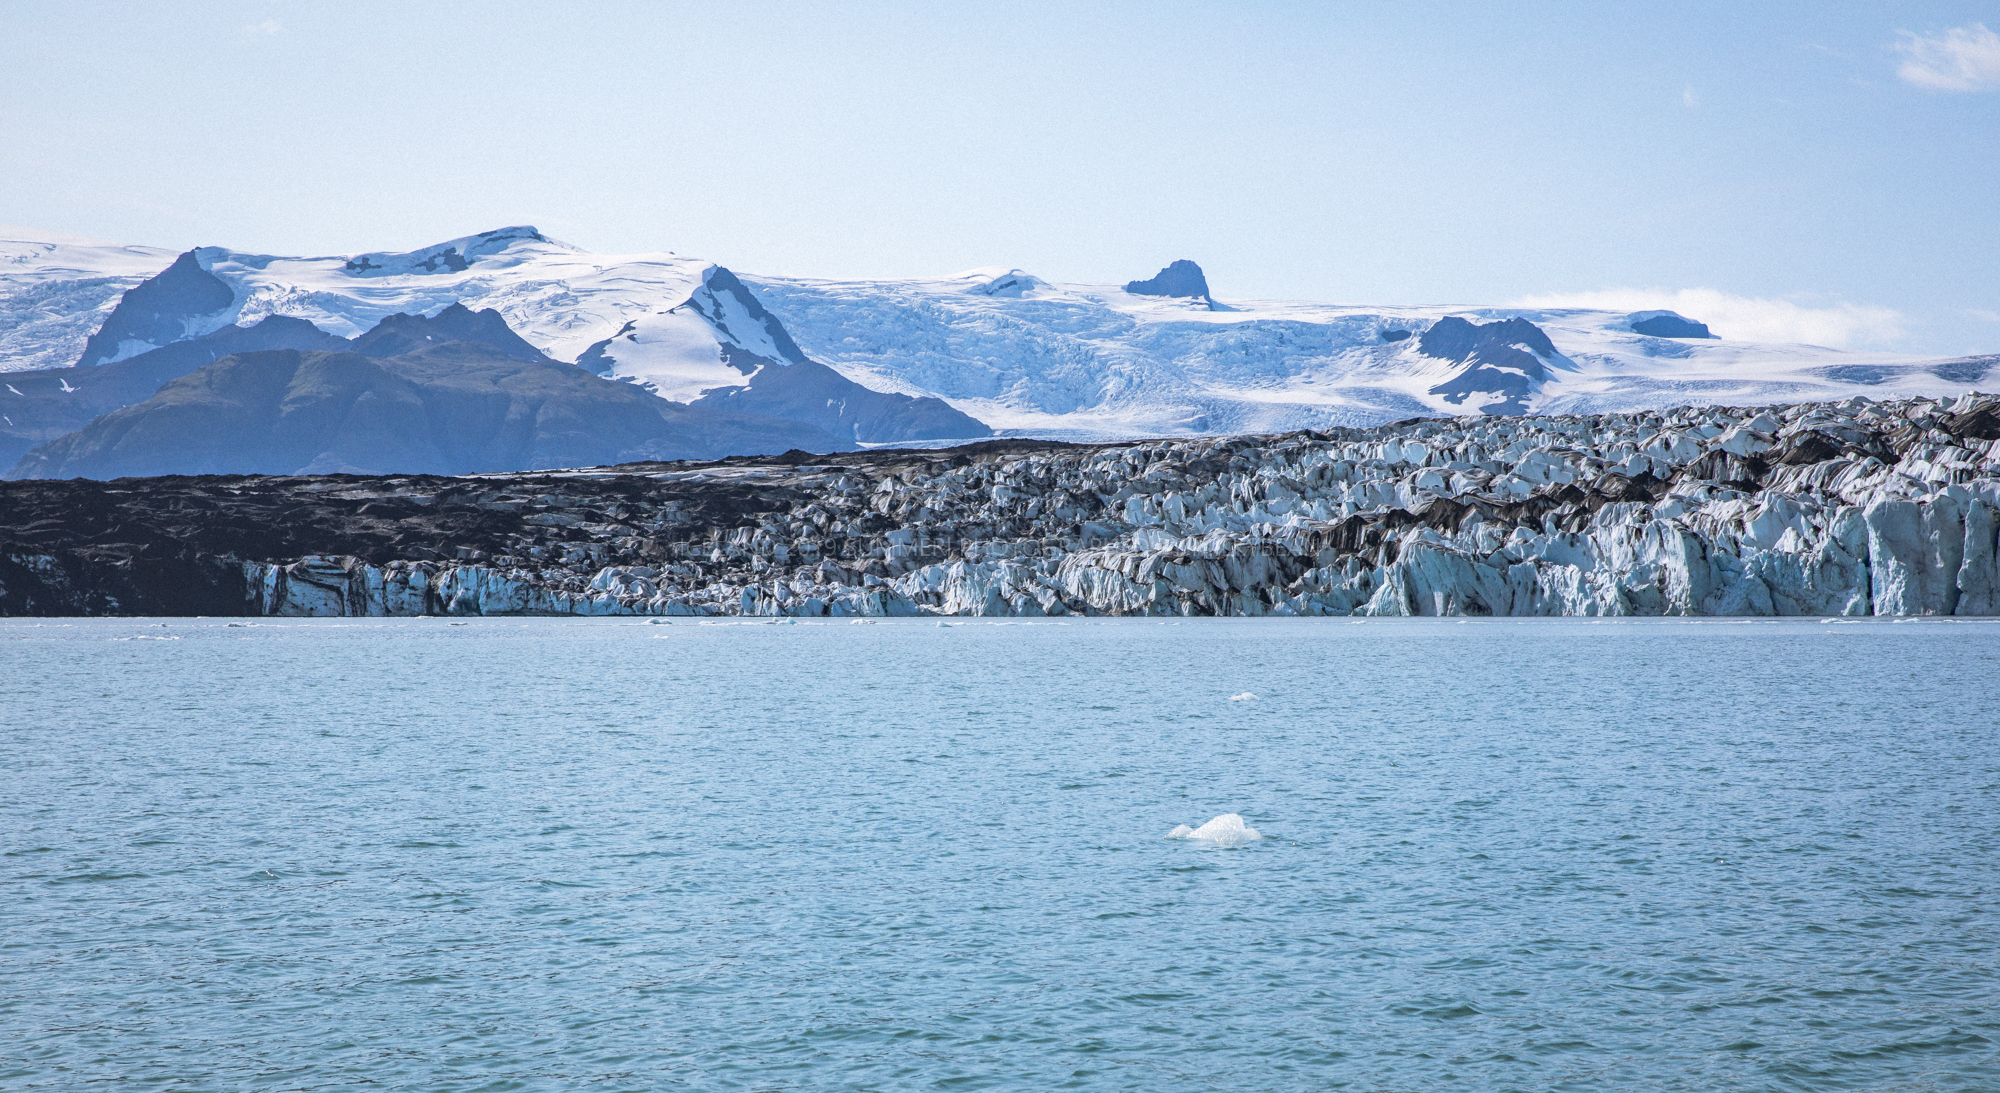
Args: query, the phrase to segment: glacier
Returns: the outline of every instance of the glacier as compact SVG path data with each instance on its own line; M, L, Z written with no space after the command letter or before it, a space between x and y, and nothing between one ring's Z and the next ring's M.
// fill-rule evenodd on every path
M1692 405L1715 406L1920 396L1950 397L1999 380L2000 355L1943 359L1709 338L1671 338L1642 333L1634 326L1694 333L1695 319L1656 324L1666 313L1488 307L1378 307L1249 300L1223 296L1217 301L1135 294L1116 286L1054 284L1021 270L992 267L938 279L863 282L744 275L810 355L873 387L936 394L1006 434L1092 440L1369 426L1418 415L1616 413ZM1475 327L1518 323L1535 329L1505 361L1434 355L1420 336L1447 320Z
M0 371L37 370L75 365L83 356L87 342L100 328L125 293L168 267L175 259L174 251L133 246L55 232L0 225Z

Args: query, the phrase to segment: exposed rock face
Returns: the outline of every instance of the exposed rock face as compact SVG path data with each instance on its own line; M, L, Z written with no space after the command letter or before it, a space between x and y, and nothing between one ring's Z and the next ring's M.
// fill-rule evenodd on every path
M388 358L455 341L482 345L512 359L541 363L554 363L510 328L497 310L489 309L476 312L459 303L452 303L431 317L405 313L388 316L370 330L352 340L350 350L367 357Z
M163 272L127 291L100 329L88 340L79 364L89 366L122 359L208 331L191 329L211 316L218 317L208 328L220 325L222 315L235 300L231 287L202 266L198 251L187 251Z
M1174 261L1150 279L1129 282L1123 287L1127 294L1208 299L1211 293L1200 265L1190 260L1182 259Z
M683 406L553 361L513 331L498 312L450 304L434 315L394 314L349 341L302 320L274 315L247 326L232 326L100 366L12 373L0 401L0 467L13 466L12 477L109 477L164 474L357 472L458 473L657 459L772 453L802 446L834 452L865 442L986 436L991 430L938 399L872 391L805 357L740 284L718 267L711 271L742 294L735 309L738 322L767 322L788 361L747 356L739 363L757 375L751 386L719 390ZM260 350L318 351L326 356L301 357L230 357ZM402 362L373 366L361 358Z
M1543 330L1526 320L1517 318L1477 325L1459 317L1446 317L1433 324L1418 338L1418 350L1426 356L1468 366L1448 380L1429 389L1454 406L1466 406L1489 413L1526 413L1528 401L1548 377L1546 361L1566 362Z
M7 613L865 615L1824 615L2000 613L2000 395L1928 400L1579 417L1424 420L1365 430L1079 446L1000 440L962 448L630 466L546 475L165 479L120 483L30 482L0 485L0 609Z
M1670 311L1650 311L1634 313L1629 317L1630 329L1636 333L1653 337L1676 339L1711 339L1715 338L1706 325Z

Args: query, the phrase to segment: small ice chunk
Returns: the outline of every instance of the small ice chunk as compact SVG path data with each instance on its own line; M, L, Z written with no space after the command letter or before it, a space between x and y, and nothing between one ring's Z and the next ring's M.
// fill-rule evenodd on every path
M1216 847L1237 847L1262 838L1259 832L1245 824L1242 817L1237 813L1219 815L1196 829L1181 824L1170 831L1167 837L1171 839L1190 839L1200 841Z
M1234 702L1255 701L1259 698L1257 695L1251 692L1246 691L1228 697L1230 701Z

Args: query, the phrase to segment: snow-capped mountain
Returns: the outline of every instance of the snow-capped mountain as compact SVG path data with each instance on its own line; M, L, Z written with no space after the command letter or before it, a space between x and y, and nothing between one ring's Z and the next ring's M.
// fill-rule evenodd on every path
M497 311L524 340L550 358L639 385L672 402L725 401L736 411L793 417L868 443L964 439L992 426L1006 433L1072 438L1246 432L1376 423L1424 414L1600 412L1691 404L1760 404L1846 398L1955 394L1991 379L2000 356L1932 359L1714 338L1696 315L1475 307L1386 307L1258 301L1216 295L1200 267L1186 260L1125 286L1056 284L1021 270L997 266L935 279L845 281L737 274L704 260L669 254L597 255L516 226L406 252L292 259L205 248L183 255L26 233L0 247L0 370L120 361L153 348L274 315L301 318L338 337L354 337L395 313L432 314L453 303Z
M355 337L400 314L431 315L455 304L477 311L494 310L536 351L611 378L631 381L666 400L802 422L836 436L873 444L989 436L988 427L932 397L870 390L805 357L781 325L729 271L706 261L673 255L597 256L546 237L531 227L515 227L460 238L412 252L290 259L204 247L176 256L150 254L156 275L131 286L107 313L88 293L77 298L97 310L68 322L66 332L96 320L74 363L85 366L116 364L161 348L275 316L304 320L337 338ZM80 266L86 255L56 250L37 267L32 247L25 245L23 267L49 282Z

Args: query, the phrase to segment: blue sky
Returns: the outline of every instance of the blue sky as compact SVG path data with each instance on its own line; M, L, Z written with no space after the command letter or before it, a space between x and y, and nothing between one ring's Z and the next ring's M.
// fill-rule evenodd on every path
M0 221L165 247L213 244L288 255L407 248L521 222L598 251L675 250L749 271L835 277L917 276L1004 263L1059 281L1124 282L1184 256L1202 262L1219 296L1375 303L1593 302L1681 307L1737 333L1922 352L2000 351L2000 43L2000 3L1046 4L313 4L249 0L240 3L0 5Z

